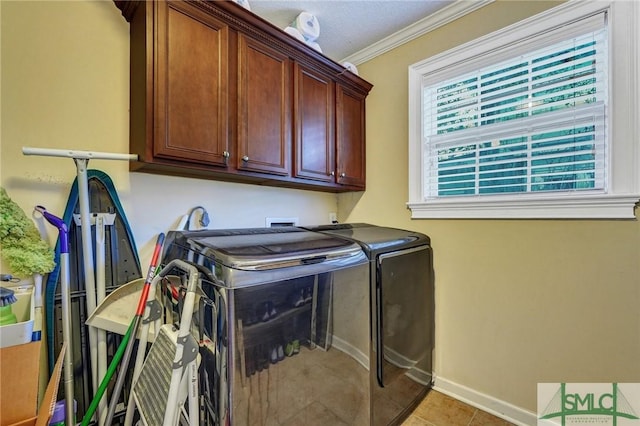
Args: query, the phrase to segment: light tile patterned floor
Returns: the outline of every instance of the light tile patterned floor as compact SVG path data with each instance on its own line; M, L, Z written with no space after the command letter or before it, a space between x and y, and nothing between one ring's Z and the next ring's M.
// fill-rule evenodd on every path
M492 415L439 392L432 390L408 418L403 422L402 426L508 426L513 424L507 421Z
M321 351L302 347L300 354L286 359L276 364L269 364L268 368L246 377L242 374L243 382L235 387L234 425L239 426L340 426L369 425L367 394L369 378L368 372L352 358L337 350ZM410 416L403 422L401 426L508 426L512 424L504 420L436 391L431 390ZM384 419L384 407L388 405L396 414L398 406L386 395L382 400L374 401L380 407L379 415ZM398 387L398 396L414 382L408 380L408 384L401 381L394 382Z

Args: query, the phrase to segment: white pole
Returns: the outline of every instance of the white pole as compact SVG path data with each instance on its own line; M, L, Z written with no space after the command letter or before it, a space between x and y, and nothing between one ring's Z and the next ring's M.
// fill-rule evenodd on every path
M105 270L106 226L114 225L115 213L97 213L91 218L95 225L96 256L96 286L97 304L102 303L106 296L106 287ZM106 331L102 329L97 329L97 335L98 369L97 376L101 381L107 371L107 352ZM107 400L105 394L100 401L98 410L99 416L99 425L104 426L107 414Z
M97 159L114 160L135 161L139 158L134 154L108 153L104 152L82 151L74 150L52 149L43 148L23 147L22 150L24 155L33 155L55 157L60 157L76 159Z
M95 274L93 256L93 248L91 236L91 227L88 188L87 166L88 160L81 158L74 158L77 168L77 177L80 213L81 231L84 277L85 283L87 315L91 315L95 310L97 305L96 297ZM93 395L95 395L99 385L98 380L98 351L97 328L89 326L90 360L91 364Z
M86 294L87 316L91 315L97 307L96 298L95 272L93 260L93 248L92 244L88 187L87 166L90 159L135 161L138 157L134 154L125 154L98 152L43 148L23 147L22 151L24 155L31 155L55 157L72 158L76 164L82 241L84 274ZM90 355L92 376L93 395L95 395L99 386L98 371L98 337L96 328L89 326ZM106 351L103 356L106 361ZM72 348L67 352L72 353Z

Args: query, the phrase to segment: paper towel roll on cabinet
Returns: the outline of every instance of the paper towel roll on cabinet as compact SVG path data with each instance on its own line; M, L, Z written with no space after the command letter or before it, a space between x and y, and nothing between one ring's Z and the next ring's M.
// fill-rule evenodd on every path
M320 28L318 20L313 14L306 12L301 12L291 24L290 26L296 28L303 36L307 42L314 41L319 37L320 33Z
M304 37L300 32L299 30L293 27L289 26L284 29L286 33L303 42L307 42L306 41Z
M318 43L313 41L307 41L306 44L311 47L315 50L321 53L322 53L322 50Z
M358 71L356 66L353 64L349 62L343 62L342 65L347 69L353 73L353 74L358 75Z

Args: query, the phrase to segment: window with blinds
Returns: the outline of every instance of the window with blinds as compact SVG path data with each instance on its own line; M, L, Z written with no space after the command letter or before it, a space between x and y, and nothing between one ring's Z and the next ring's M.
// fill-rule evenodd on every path
M569 32L564 30L554 37L545 34L535 49L505 58L477 69L435 81L432 75L424 80L422 97L423 161L423 195L425 200L445 197L484 196L507 194L579 191L605 191L607 186L607 142L606 119L608 92L608 40L604 14L585 26L578 24Z
M635 219L640 192L640 82L637 77L640 54L640 3L604 0L596 2L569 1L416 62L408 67L408 206L412 219L487 218ZM452 24L456 32L463 28Z

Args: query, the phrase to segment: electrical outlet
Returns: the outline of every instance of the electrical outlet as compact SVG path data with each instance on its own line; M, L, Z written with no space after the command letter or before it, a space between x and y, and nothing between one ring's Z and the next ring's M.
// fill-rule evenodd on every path
M329 215L329 222L332 223L337 223L337 214L334 212L330 212Z

